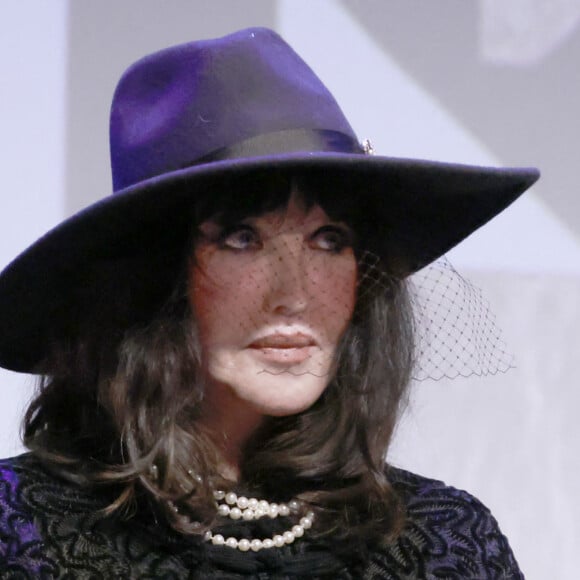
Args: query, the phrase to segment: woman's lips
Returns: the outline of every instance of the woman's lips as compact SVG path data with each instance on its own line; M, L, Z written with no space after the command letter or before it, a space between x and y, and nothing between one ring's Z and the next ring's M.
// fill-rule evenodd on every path
M316 345L315 341L311 336L301 333L297 333L293 334L272 334L257 339L250 344L250 348L278 348L283 349L302 348Z
M274 334L259 338L250 344L249 347L257 352L260 358L270 362L285 365L291 365L300 364L312 356L312 351L317 347L316 342L311 336L300 333L290 335L284 334Z

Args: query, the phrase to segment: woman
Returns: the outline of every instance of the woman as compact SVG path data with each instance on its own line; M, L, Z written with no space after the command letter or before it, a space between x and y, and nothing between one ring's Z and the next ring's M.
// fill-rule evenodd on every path
M0 275L0 362L5 368L41 374L39 389L25 416L24 441L32 453L0 463L0 577L322 578L519 577L520 573L507 542L487 509L466 493L386 465L385 456L415 366L414 320L407 280L506 207L538 178L535 170L481 168L372 156L369 144L361 146L332 96L308 67L273 31L252 28L218 39L174 47L142 59L125 73L114 96L111 117L111 152L115 194L72 217L31 246Z

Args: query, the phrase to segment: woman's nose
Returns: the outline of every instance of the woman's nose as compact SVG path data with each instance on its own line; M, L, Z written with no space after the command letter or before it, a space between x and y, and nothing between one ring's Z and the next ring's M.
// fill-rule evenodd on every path
M289 316L300 314L306 309L309 299L307 289L308 285L306 261L307 257L302 246L301 240L287 240L279 244L271 254L269 283L267 292L265 297L267 310L274 313Z

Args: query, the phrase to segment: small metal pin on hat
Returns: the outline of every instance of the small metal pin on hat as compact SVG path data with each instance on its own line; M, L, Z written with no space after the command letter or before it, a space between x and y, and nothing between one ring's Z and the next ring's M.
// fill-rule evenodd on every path
M374 155L375 151L370 140L368 139L364 139L361 144L364 154L369 155Z

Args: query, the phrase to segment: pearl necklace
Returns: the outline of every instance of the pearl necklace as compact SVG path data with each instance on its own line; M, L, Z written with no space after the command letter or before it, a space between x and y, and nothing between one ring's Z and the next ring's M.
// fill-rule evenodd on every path
M238 497L234 492L227 493L217 489L213 494L218 506L218 514L224 517L229 517L234 520L242 519L248 521L266 516L273 518L280 516L287 516L291 513L297 513L300 508L300 504L294 499L287 504L283 503L278 504L273 502L271 503L265 500L259 500L256 498L247 498L243 496Z
M233 492L225 492L221 490L215 490L213 494L216 501L218 514L223 517L228 517L234 520L240 520L249 521L267 516L273 519L279 516L287 516L298 513L301 507L300 501L292 500L287 503L276 503L237 495ZM245 552L251 550L255 552L265 549L284 546L292 543L298 538L302 537L306 531L312 527L315 516L314 512L308 511L306 515L300 518L298 523L280 534L276 534L270 538L249 540L244 538L240 539L233 537L224 538L222 534L215 534L209 530L204 535L204 540L218 546L223 546ZM180 509L171 501L167 501L167 505L178 515ZM151 470L152 477L157 480L157 465L152 465ZM199 483L201 479L191 471L187 472ZM200 526L199 522L191 522Z
M218 515L236 520L242 519L249 521L267 516L273 519L279 516L286 516L298 512L301 506L298 501L292 499L288 504L269 502L255 498L238 497L234 492L225 492L217 489L214 494L218 507ZM224 538L224 536L207 531L205 535L205 540L217 546L224 546L246 552L250 550L257 552L263 549L269 549L275 547L280 547L293 542L304 535L305 531L311 528L315 517L314 513L310 511L300 519L298 524L280 534L276 534L270 538L249 540L244 538L239 540L233 537Z

